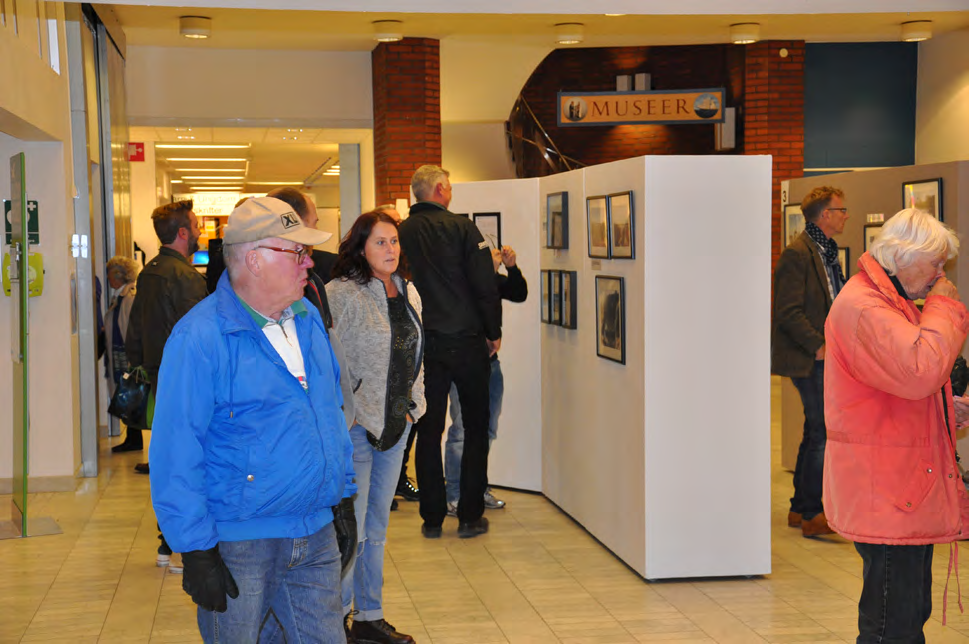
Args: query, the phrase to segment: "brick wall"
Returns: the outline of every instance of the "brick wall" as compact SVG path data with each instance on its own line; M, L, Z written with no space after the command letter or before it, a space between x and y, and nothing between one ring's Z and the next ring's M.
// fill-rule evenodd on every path
M803 176L804 128L804 57L805 49L803 41L765 41L746 46L746 89L744 119L744 150L746 154L769 154L773 156L772 197L772 266L777 262L781 249L781 219L780 182L784 180ZM779 56L782 49L787 49L787 57Z
M440 79L439 44L437 40L421 38L406 38L399 42L378 44L372 55L375 173L376 204L393 203L396 198L408 198L410 181L414 171L423 164L441 164Z
M554 50L536 69L521 92L543 127L562 152L588 166L641 155L660 154L716 154L714 126L709 124L671 125L635 125L571 128L559 128L556 124L556 95L559 90L616 91L616 76L643 72L651 74L652 88L657 90L725 87L727 106L737 105L744 93L744 53L742 48L725 45L703 45L697 46L641 47L566 49ZM544 176L549 171L540 158L532 158L526 165L525 176Z

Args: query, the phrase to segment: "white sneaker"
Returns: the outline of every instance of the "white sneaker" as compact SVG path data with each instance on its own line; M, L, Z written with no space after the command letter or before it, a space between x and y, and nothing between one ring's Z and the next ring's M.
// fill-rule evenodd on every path
M156 567L166 567L170 565L170 561L171 557L170 555L158 553L156 557Z
M447 502L447 516L457 517L457 503L453 503Z
M484 504L487 509L503 509L506 504L503 500L498 499L493 495L490 486L486 491L484 495Z
M183 574L183 568L182 557L180 553L173 553L170 557L170 562L168 568L168 572L171 574Z

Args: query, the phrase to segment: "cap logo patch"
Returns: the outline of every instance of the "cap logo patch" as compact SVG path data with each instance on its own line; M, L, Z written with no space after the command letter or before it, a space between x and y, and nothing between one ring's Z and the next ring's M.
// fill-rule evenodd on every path
M294 212L289 212L280 215L280 219L284 229L287 229L299 226L299 220Z

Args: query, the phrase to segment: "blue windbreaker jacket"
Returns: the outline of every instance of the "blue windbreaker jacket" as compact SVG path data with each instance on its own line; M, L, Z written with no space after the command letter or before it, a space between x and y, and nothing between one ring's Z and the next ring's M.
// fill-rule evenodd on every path
M224 273L215 292L193 308L176 325L164 348L159 378L150 452L152 501L161 530L175 553L209 549L219 542L269 538L296 538L311 535L332 521L331 507L355 492L351 443L343 415L338 366L318 311L307 302L307 314L295 318L308 384L306 392L238 299Z

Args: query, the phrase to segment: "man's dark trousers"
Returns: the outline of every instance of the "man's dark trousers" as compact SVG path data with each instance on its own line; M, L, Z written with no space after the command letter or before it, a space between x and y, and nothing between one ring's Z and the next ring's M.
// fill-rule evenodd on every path
M793 376L792 381L799 392L802 401L805 419L802 439L799 449L794 476L794 495L791 500L791 511L801 514L805 520L810 520L823 511L822 500L824 454L826 444L826 428L824 416L824 360L816 360L809 376L801 378Z
M424 355L424 377L427 408L425 414L415 426L417 437L416 459L417 479L420 492L420 513L426 525L433 527L441 526L446 515L446 497L441 445L445 425L448 395L452 383L456 385L465 425L465 442L461 465L460 494L458 517L460 522L475 521L484 514L484 495L487 487L490 365L488 348L484 335L464 336L446 336L428 332Z

